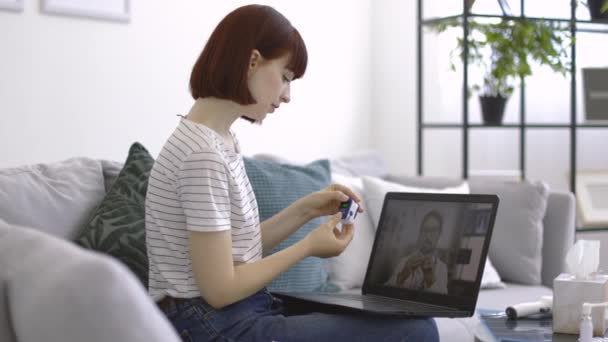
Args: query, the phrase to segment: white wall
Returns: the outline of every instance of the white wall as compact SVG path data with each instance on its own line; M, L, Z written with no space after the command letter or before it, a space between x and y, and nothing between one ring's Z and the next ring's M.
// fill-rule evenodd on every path
M122 161L131 142L140 140L155 156L177 122L175 114L187 112L192 102L188 92L189 71L212 29L228 11L248 2L234 0L209 3L195 0L179 1L170 5L159 0L131 0L132 18L128 24L79 18L44 15L39 12L37 1L26 1L24 13L0 12L0 167L57 160L79 155ZM376 148L387 159L392 172L415 174L416 167L416 1L388 0L365 0L305 1L276 0L261 2L274 6L288 17L303 35L309 49L309 65L304 79L293 83L291 103L267 119L262 128L238 121L236 128L246 155L263 152L298 160L344 155L360 149ZM447 70L448 54L455 40L450 37L434 40L427 36L424 41L426 119L453 121L461 118L461 76ZM553 187L567 188L568 149L569 137L566 131L531 130L528 138L528 177L548 180ZM531 121L569 120L568 81L538 68L528 81L527 112ZM518 165L517 133L509 130L476 130L470 135L472 169L516 169ZM461 135L457 131L427 130L425 134L425 174L459 176L461 171ZM608 157L598 152L608 148L607 130L579 130L579 169L608 168ZM605 35L580 35L578 42L578 66L604 66ZM506 122L517 121L518 101L517 92L507 105ZM479 119L479 104L474 96L470 102L471 120ZM443 6L435 8L430 4L424 11L451 10ZM529 14L538 15L531 6ZM584 110L579 102L579 115Z
M387 161L391 172L415 174L416 170L416 69L416 1L390 0L374 2L373 11L373 41L372 45L373 53L373 68L372 109L369 113L373 132L372 147L378 150Z
M188 112L192 102L188 90L189 72L205 41L219 20L231 10L249 2L241 1L189 1L131 0L132 16L129 24L79 18L46 15L39 12L39 1L26 1L23 13L0 12L0 167L58 160L78 156L123 160L131 142L140 140L155 156L177 122L176 114ZM371 0L311 1L259 1L271 5L287 16L303 35L309 51L309 64L305 77L292 85L292 102L267 119L262 128L240 122L236 127L246 154L270 152L303 160L344 154L355 149L371 146L370 112L371 108Z

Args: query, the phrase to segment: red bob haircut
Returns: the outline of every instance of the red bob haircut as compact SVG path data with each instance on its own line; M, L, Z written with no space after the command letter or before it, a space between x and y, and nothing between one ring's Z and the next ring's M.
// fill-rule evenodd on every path
M211 35L202 52L194 65L190 79L190 88L193 99L209 97L232 100L242 105L254 104L255 102L248 88L247 77L251 54L256 48L265 59L274 59L289 55L287 68L294 73L294 79L300 78L304 74L307 64L307 52L305 44L299 33L283 15L270 6L258 5L248 5L236 9L230 13L220 22Z

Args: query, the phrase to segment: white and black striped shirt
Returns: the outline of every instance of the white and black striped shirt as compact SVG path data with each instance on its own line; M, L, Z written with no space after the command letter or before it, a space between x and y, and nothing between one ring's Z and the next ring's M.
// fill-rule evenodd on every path
M233 134L235 151L227 148L220 135L206 126L183 119L167 141L155 162L150 175L146 199L146 241L149 264L149 294L157 301L168 295L179 298L189 298L201 296L193 275L189 251L188 231L206 232L231 230L233 259L236 264L256 261L262 257L261 235L257 202L245 170L237 139Z

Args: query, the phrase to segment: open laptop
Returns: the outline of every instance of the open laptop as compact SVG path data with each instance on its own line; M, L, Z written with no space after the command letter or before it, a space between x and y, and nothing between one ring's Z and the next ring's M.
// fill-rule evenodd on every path
M275 296L303 310L338 312L358 311L409 316L448 317L470 317L474 313L499 201L496 195L417 193L392 193L386 194L361 293L304 293L272 292Z

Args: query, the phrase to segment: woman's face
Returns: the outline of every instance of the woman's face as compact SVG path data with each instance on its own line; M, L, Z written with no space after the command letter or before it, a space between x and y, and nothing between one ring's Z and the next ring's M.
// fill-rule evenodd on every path
M268 113L273 113L283 103L288 103L290 100L290 84L294 76L293 72L286 68L289 56L287 55L278 59L268 60L263 59L261 56L255 57L255 51L249 68L248 83L249 89L254 99L258 103L247 106L248 110L247 116L261 123Z

